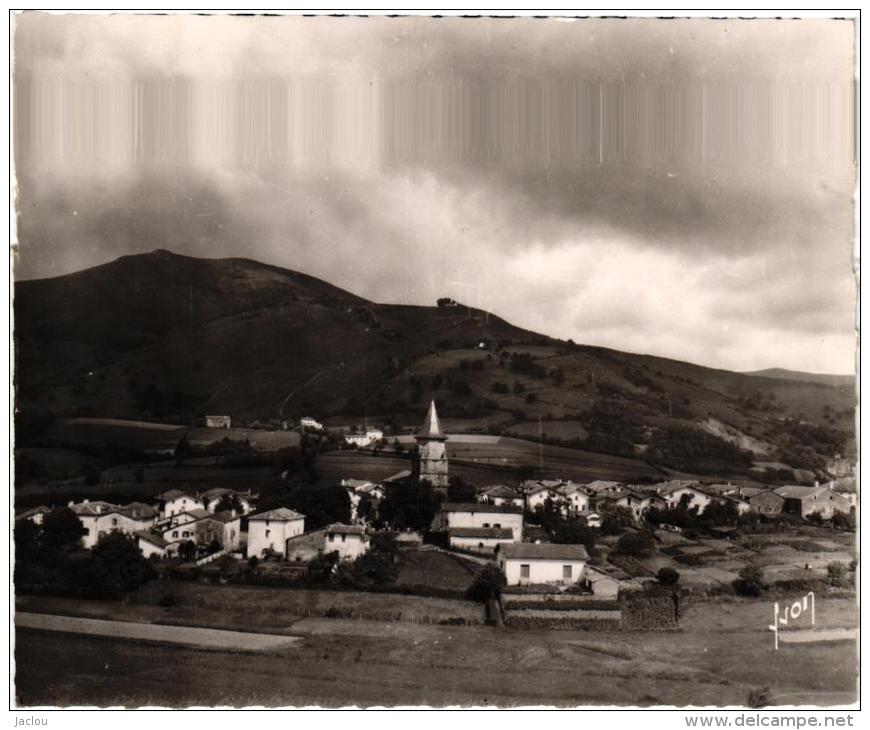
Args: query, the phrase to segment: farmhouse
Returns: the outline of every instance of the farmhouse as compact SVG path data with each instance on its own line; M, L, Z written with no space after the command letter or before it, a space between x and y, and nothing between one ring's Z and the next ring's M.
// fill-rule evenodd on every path
M482 502L499 506L506 505L516 506L522 508L524 504L523 496L514 489L505 485L498 484L487 487L481 492L480 497Z
M261 557L264 552L270 551L283 556L286 552L286 543L289 538L301 535L304 531L304 516L290 509L282 507L248 517L248 556L254 556Z
M146 505L139 503L134 503L133 508L122 507L106 502L85 500L78 504L69 503L69 508L78 518L85 532L82 538L82 545L86 548L92 548L101 537L112 532L121 532L127 534L132 534L149 526L153 522L154 512Z
M657 492L667 503L668 507L675 508L682 505L689 509L697 509L698 514L702 513L711 500L710 496L700 489L698 483L679 481L665 483Z
M165 519L185 511L196 509L205 509L205 502L193 492L184 491L177 489L171 489L161 494L157 495L156 499L160 502L161 506L160 510L162 519Z
M148 530L144 530L135 534L139 548L145 558L149 559L153 557L162 558L166 557L170 554L169 543L163 539L160 535ZM176 543L176 550L179 543Z
M231 417L227 415L205 415L205 425L209 428L231 429Z
M15 522L29 520L37 525L42 525L44 516L50 512L50 508L43 505L23 511L15 516Z
M492 553L499 544L514 542L513 532L510 528L484 527L456 527L447 529L448 543L451 547L484 553Z
M589 555L583 545L566 545L522 543L500 545L496 550L496 561L505 576L508 585L553 584L568 585L576 583L582 578Z
M797 514L804 518L812 514L817 514L826 519L831 518L837 510L849 515L852 507L848 500L837 493L823 486L810 487L806 486L784 486L776 489L776 493L784 498L783 511L790 514Z
M778 515L782 513L785 501L784 497L773 490L762 490L748 498L751 510L761 515L768 516Z
M520 487L525 496L525 506L529 511L533 511L540 506L544 506L548 499L552 504L559 501L563 498L556 488L565 484L560 480L536 480L523 482Z
M590 504L590 495L582 486L569 482L559 486L555 490L559 497L565 504L566 511L575 514L587 510Z
M521 542L523 535L523 512L521 508L515 506L468 503L444 503L433 521L433 531L443 531L455 528L494 528L511 530L513 542Z
M222 499L226 498L225 505L231 503L236 506L230 506L230 510L235 509L241 514L247 514L251 511L252 503L256 495L251 494L250 489L245 492L240 492L232 489L219 487L207 490L200 495L200 498L204 504L204 508L211 513L217 512Z
M241 533L240 518L234 511L226 511L207 515L193 524L195 534L194 539L197 545L209 546L216 543L223 551L230 552L238 550L240 546L240 537Z
M348 444L363 448L371 445L383 439L383 430L374 429L368 429L364 432L356 432L345 435L344 440Z
M323 424L308 416L303 416L305 417L300 418L299 424L301 428L313 430L318 431L322 431L324 427Z
M338 552L339 556L342 560L354 560L368 551L370 546L370 540L364 528L358 525L347 525L340 523L335 523L328 526L325 530L323 549L324 553Z

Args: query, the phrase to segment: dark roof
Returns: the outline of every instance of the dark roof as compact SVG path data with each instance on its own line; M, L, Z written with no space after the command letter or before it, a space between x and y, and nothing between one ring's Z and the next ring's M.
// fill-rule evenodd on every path
M333 523L326 528L326 533L363 535L365 534L365 528L358 525L348 525L341 523Z
M154 507L140 502L133 502L122 507L119 511L133 519L149 519L154 517L158 512Z
M136 536L154 545L162 548L167 546L169 543L160 536L148 531L140 531L135 533Z
M14 518L17 520L26 519L33 516L37 514L48 514L51 510L47 506L41 505L21 512Z
M498 484L485 488L482 492L483 495L495 498L505 498L514 499L521 498L521 495L514 489L506 485Z
M509 528L488 528L466 527L454 527L447 530L449 537L485 538L494 539L513 539L513 530Z
M520 507L511 505L497 505L482 503L448 503L441 504L441 512L466 512L489 513L514 514L522 514L524 510Z
M156 496L158 500L167 501L173 500L180 497L189 497L193 499L199 499L193 491L175 489L171 489Z
M276 509L271 510L254 515L248 517L249 522L262 520L279 521L289 521L304 518L304 515L285 507L281 507Z
M432 400L426 417L419 431L415 437L419 439L429 439L446 440L447 437L442 433L438 416L434 400Z
M497 549L502 557L514 559L547 560L588 560L588 553L584 545L521 543L508 543L499 545Z

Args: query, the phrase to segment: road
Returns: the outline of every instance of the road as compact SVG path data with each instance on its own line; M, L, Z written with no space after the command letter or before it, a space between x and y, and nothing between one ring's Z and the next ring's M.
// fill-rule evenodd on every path
M162 644L182 645L210 649L257 652L284 649L300 641L299 637L273 634L254 633L182 626L175 626L94 619L33 613L17 613L15 625L19 628L132 641L156 642Z

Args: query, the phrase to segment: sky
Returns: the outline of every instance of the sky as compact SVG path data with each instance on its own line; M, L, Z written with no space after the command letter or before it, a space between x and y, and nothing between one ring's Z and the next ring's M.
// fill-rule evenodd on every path
M15 18L13 121L19 216L16 278L53 277L157 247L201 257L241 256L301 271L378 302L431 304L444 295L490 311L517 325L563 339L743 371L772 367L831 373L855 372L853 24L834 20L376 18L78 15L27 13Z

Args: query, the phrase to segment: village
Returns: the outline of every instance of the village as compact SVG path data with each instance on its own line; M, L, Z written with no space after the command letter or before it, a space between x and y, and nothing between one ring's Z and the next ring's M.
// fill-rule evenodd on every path
M579 484L567 479L527 479L514 486L496 484L474 487L450 476L449 437L442 428L434 400L416 434L411 467L381 480L358 479L349 474L340 480L350 508L345 522L316 523L286 503L259 509L260 495L244 485L197 490L181 485L164 490L151 501L117 504L97 499L72 501L59 509L71 513L80 524L80 547L92 551L112 535L123 535L163 579L266 580L273 585L310 585L312 573L324 574L323 585L344 566L362 565L371 552L399 563L397 553L448 556L469 570L469 586L463 593L484 603L487 621L497 625L561 628L677 628L680 619L676 600L660 600L680 589L711 592L731 586L749 596L762 580L760 565L781 585L815 579L848 580L848 535L853 531L857 503L853 480L846 477L811 486L749 487L734 484L675 479L656 483L628 484L604 479ZM389 493L419 495L430 504L431 516L409 520L385 510ZM345 435L346 444L363 449L384 443L379 429ZM38 530L55 510L41 506L19 512L15 524L29 523ZM629 617L640 596L665 610L648 612L646 625ZM299 430L323 430L323 425L308 416L299 422ZM209 418L212 428L230 428L230 417ZM390 583L390 575L374 579L378 590ZM814 536L804 542L795 535L804 529ZM416 587L426 593L425 574ZM792 553L772 560L775 550ZM752 551L766 553L766 560L758 560Z

